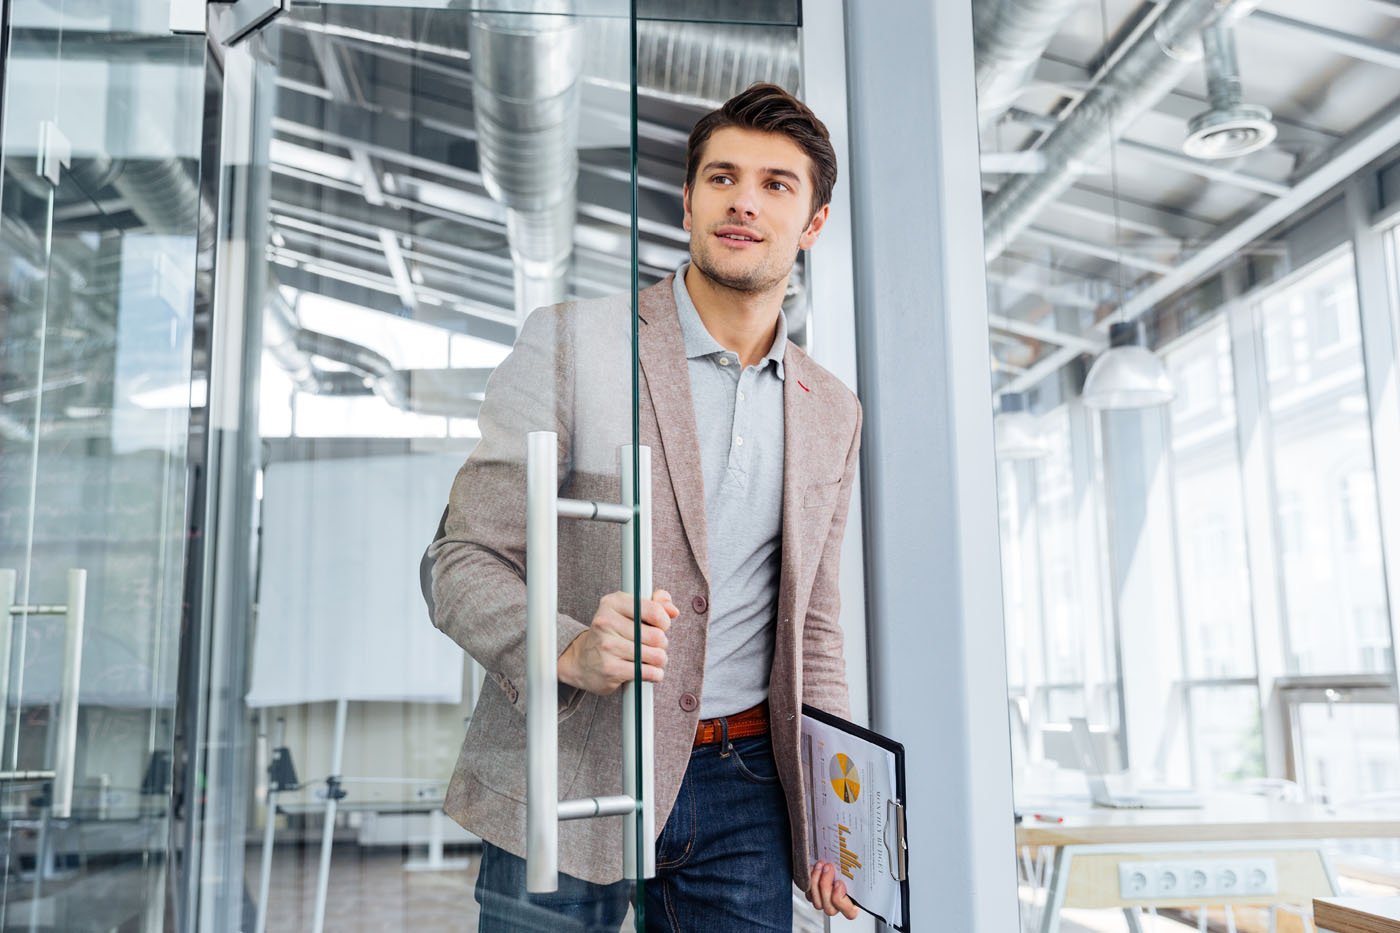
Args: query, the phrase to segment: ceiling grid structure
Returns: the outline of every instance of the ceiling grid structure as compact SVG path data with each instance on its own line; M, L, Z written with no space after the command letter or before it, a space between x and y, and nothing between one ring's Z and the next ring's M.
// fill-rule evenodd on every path
M1262 238L1350 177L1400 147L1400 5L1386 0L1341 0L1322 11L1305 0L1251 0L1247 2L1108 0L1070 4L1033 66L1018 61L1012 77L987 73L996 61L978 57L978 82L1015 88L981 102L985 231L993 318L992 369L997 394L1028 391L1075 363L1088 347L1103 349L1111 321L1152 316L1189 293L1238 256L1281 253ZM1213 108L1207 74L1223 64L1218 54L1202 56L1202 31L1226 25L1237 70L1231 87L1241 110L1269 113L1277 137L1261 149L1231 158L1207 159L1185 152L1192 125ZM1008 0L971 0L978 24L1001 22L1016 5ZM1022 25L1024 31L1045 23L1039 15ZM978 49L994 43L979 36Z

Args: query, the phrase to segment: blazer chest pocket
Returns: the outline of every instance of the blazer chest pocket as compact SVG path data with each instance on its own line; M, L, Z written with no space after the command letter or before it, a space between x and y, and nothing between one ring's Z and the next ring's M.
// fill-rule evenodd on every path
M834 482L813 484L807 487L803 499L803 509L816 509L830 507L836 502L841 486L841 479Z

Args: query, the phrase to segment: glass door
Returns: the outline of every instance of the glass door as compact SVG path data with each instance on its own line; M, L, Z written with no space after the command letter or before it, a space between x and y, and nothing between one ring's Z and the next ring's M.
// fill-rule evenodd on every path
M592 693L570 683L559 654L591 623L603 600L635 615L634 594L645 589L649 461L636 448L635 153L626 4L355 4L297 6L222 56L226 214L221 220L210 373L208 474L199 693L206 703L185 785L205 799L202 827L189 833L200 862L189 909L201 929L308 930L473 929L479 914L553 931L552 901L585 899L588 911L617 928L627 920L655 833L647 747L651 687ZM685 256L672 237L643 248L643 275L659 280ZM578 516L579 502L597 504L596 520Z
M0 236L0 281L4 290L0 363L0 722L0 831L4 841L0 927L37 930L162 930L172 807L170 776L182 594L197 233L210 211L199 198L204 41L169 34L169 0L140 0L119 4L14 0L6 6Z

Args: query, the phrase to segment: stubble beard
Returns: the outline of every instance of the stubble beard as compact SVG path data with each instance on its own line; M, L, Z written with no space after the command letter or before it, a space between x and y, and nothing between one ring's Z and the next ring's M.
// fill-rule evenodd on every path
M730 273L722 270L711 251L711 245L704 240L697 242L692 236L691 251L691 260L701 273L716 284L733 291L748 294L764 293L785 285L797 256L784 269L777 269L771 258L742 273Z

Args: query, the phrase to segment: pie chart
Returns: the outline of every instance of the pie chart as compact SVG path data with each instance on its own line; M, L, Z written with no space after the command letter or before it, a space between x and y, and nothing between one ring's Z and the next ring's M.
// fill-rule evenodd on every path
M846 803L854 803L858 798L860 791L860 777L853 761L846 754L838 753L830 762L829 774L833 788L839 797Z

